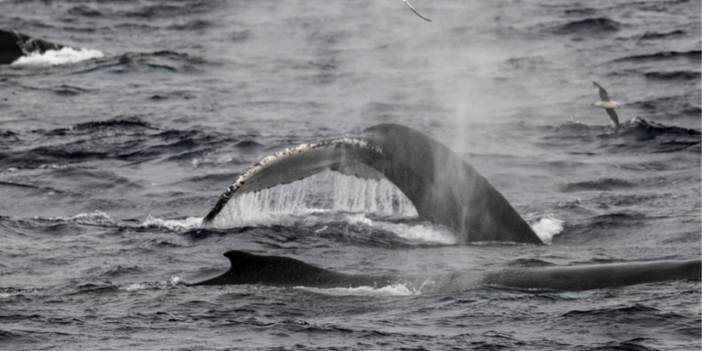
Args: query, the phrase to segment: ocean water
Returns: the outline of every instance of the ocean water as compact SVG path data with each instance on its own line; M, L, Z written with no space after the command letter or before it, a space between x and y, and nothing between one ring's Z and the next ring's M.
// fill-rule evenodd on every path
M526 291L480 286L450 293L406 285L328 289L257 286L188 287L184 284L217 275L229 267L223 252L233 249L292 257L336 271L370 274L431 275L485 271L522 264L570 264L699 258L701 239L701 171L700 0L586 1L412 1L432 23L417 18L400 0L364 1L90 1L0 0L0 26L72 47L61 51L25 57L0 71L0 350L162 350L259 349L699 350L701 346L700 282L680 281L578 292ZM250 197L213 229L198 224L222 192L240 173L265 156L298 144L351 134L385 121L412 126L444 142L479 170L550 244L544 246L492 244L460 245L448 229L419 221L391 184L378 184L328 173ZM615 134L604 111L590 105L599 98L592 82L601 83L622 106L618 111L623 126Z

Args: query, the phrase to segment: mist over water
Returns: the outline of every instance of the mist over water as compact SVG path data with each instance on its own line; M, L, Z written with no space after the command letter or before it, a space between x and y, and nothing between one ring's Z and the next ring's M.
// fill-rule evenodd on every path
M523 265L562 265L700 257L700 0L598 1L411 2L431 23L417 18L401 1L321 2L285 1L84 1L29 1L0 1L0 21L4 27L76 49L23 58L15 64L0 67L0 229L0 349L25 350L60 348L111 349L341 348L354 349L700 349L700 282L679 281L581 292L519 291L477 285L483 273ZM387 122L411 126L450 146L491 182L549 245L460 245L450 230L418 220L410 202L390 182L354 178L330 172L237 199L214 227L203 227L200 220L237 176L267 155L301 144L358 133L367 127ZM426 277L424 281L381 287L323 289L258 286L189 287L184 284L218 275L227 269L226 250L293 257L324 268L347 273ZM590 105L599 98L592 82L600 82L623 107L617 111L623 126L615 134L604 111ZM459 276L454 289L431 289L453 278ZM449 179L452 167L436 166Z

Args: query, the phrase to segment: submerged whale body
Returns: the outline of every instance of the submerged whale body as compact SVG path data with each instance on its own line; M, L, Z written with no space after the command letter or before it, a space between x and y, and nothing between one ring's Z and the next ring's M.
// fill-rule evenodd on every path
M33 53L43 53L50 50L60 50L65 46L40 39L34 38L24 34L13 31L4 30L0 29L0 64L10 64L12 63L21 57Z
M317 143L300 145L265 158L241 174L236 180L219 198L217 202L203 220L204 225L216 224L219 215L230 200L241 195L296 181L328 169L364 178L386 178L405 194L415 207L420 219L449 227L458 235L461 242L498 241L541 244L541 241L526 222L497 190L471 166L449 148L419 131L397 124L382 124L366 129L360 136L326 140Z
M344 288L364 286L381 287L396 283L419 282L430 278L439 284L430 288L436 290L459 290L481 286L492 286L523 289L556 290L571 291L618 287L638 284L678 280L700 280L702 263L700 259L681 261L668 260L658 261L600 264L519 268L510 268L484 274L476 279L474 272L458 273L443 277L419 277L409 278L386 276L359 275L336 272L311 265L302 261L287 257L257 255L241 251L230 251L224 254L230 261L230 269L222 275L196 283L191 285L213 285L256 284L283 287L303 286L307 287L328 288L340 287Z

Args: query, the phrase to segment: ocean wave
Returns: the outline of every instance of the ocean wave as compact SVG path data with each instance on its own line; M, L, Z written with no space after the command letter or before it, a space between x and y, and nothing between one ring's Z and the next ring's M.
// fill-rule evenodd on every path
M124 117L120 116L112 119L91 121L79 123L66 128L57 128L45 131L41 130L34 130L33 133L42 134L46 136L54 136L83 135L90 134L94 132L113 131L124 129L140 128L145 129L157 129L141 119L137 116Z
M58 50L48 50L42 53L38 52L33 52L19 58L10 65L16 66L52 66L75 63L87 60L103 58L105 56L101 51L93 49L74 49L69 47L65 47Z
M22 288L4 287L0 287L0 300L19 299L28 299L30 295L40 295L40 290L35 288Z
M0 187L4 186L9 187L13 187L20 188L37 190L50 195L55 194L61 194L66 192L55 188L44 186L27 183L24 183L12 181L4 181L0 180Z
M141 273L143 270L138 266L128 266L118 265L110 268L105 270L99 274L99 277L107 279L118 277L124 275L131 275Z
M165 284L158 282L142 282L140 283L131 283L119 286L117 289L121 291L132 292L148 290L157 290L175 286L176 285L169 282Z
M190 162L194 158L211 151L219 145L232 143L237 140L227 134L216 132L207 132L199 130L163 130L145 121L140 116L119 116L112 119L90 121L76 124L72 126L45 130L33 130L23 133L8 132L8 143L12 145L8 151L0 151L0 161L4 166L20 169L30 169L52 164L63 165L95 160L117 160L135 162L141 162L163 157L163 161ZM32 148L22 147L21 141L32 141L38 137L43 137L45 141ZM0 138L0 145L5 141ZM18 150L12 150L13 146Z
M554 263L547 261L539 259L533 258L520 258L509 261L506 266L519 267L538 267L551 266L555 265Z
M666 81L675 80L699 80L701 75L699 71L679 70L674 71L656 71L648 72L644 73L644 76L649 79L666 80Z
M117 222L105 212L99 210L95 210L95 211L87 213L80 213L70 217L61 216L57 217L52 217L48 220L59 221L74 222L80 224L102 226L114 226Z
M437 243L445 245L455 245L458 241L456 235L446 228L428 223L416 223L412 224L391 222L379 220L373 220L369 218L364 214L352 214L347 216L347 221L352 224L360 224L384 231L392 232L399 237L406 240L430 243Z
M234 229L225 230L221 230L208 228L203 228L200 227L188 229L181 233L182 236L187 237L191 240L196 241L201 240L205 240L212 237L218 237L230 234L236 233L240 233L248 231L251 228L247 227Z
M687 33L683 30L675 30L671 31L665 32L660 32L648 31L641 35L640 35L639 39L642 40L657 40L671 37L676 36L682 36L686 34Z
M198 31L206 29L212 26L211 22L201 19L197 19L195 20L189 21L182 23L172 24L167 28L180 31Z
M636 62L649 61L671 60L680 59L684 59L696 62L699 62L702 56L700 50L691 50L687 51L662 51L653 53L645 54L633 55L619 58L614 60L615 62L628 61Z
M563 12L565 15L576 16L585 16L594 15L597 13L597 9L586 7L576 7L574 8L569 8L564 10ZM575 6L579 6L581 5L577 5Z
M160 228L169 230L174 231L196 229L201 227L202 223L202 217L190 217L183 219L164 219L148 215L146 218L139 226L145 228Z
M118 57L118 61L121 66L144 66L154 68L162 68L167 70L180 72L195 71L198 67L208 62L203 58L182 52L165 50L147 53L127 53Z
M650 202L654 202L658 200L667 198L667 194L637 193L637 194L613 192L601 193L592 200L600 203L602 207L617 206L626 206L641 205Z
M150 288L147 284L139 283L133 283L131 284L130 284L125 287L121 288L122 290L130 292L134 291L145 290Z
M599 215L591 218L591 220L595 226L607 223L622 224L625 222L636 221L645 219L648 217L644 214L639 212L631 211L627 211L623 212L616 212L605 214Z
M67 294L68 295L91 294L99 294L118 291L119 287L111 283L107 282L92 282L80 284L72 288Z
M293 288L300 290L306 291L318 294L337 296L411 296L420 294L420 291L415 289L410 286L403 284L393 284L388 286L378 287L364 286L349 288L319 288L299 286Z
M641 100L630 103L633 107L642 109L652 114L659 114L667 116L668 118L681 117L685 117L698 118L702 112L702 109L698 103L691 102L689 98L683 95L684 96L679 96L661 97L653 99Z
M603 228L612 228L626 226L628 227L645 220L649 218L643 213L632 211L619 211L592 216L586 219L581 223L571 226L570 225L570 234L580 231L601 233Z
M580 140L593 146L593 148L583 150L582 148L570 153L575 154L595 155L602 150L606 150L611 153L632 152L630 151L656 153L673 152L689 150L694 152L700 144L702 138L699 130L663 124L649 121L639 117L622 122L617 132L611 126L603 124L591 125L575 121L569 121L555 127L547 126L543 128L553 132L543 137L543 144L549 147L571 147L574 139ZM564 191L572 191L580 187L594 187L598 185L582 184L574 184L565 186Z
M573 310L565 313L562 317L568 317L581 318L585 317L606 318L610 319L615 318L623 318L621 317L629 318L633 315L637 314L652 315L656 315L661 313L660 309L639 304L635 304L631 306L604 308L599 308L588 310Z
M627 123L624 128L620 131L619 135L624 138L628 138L638 142L649 142L655 140L656 142L650 151L657 152L672 152L684 150L696 145L700 145L702 141L702 134L699 130L667 125L649 121L636 117Z
M67 84L62 84L48 88L51 92L59 96L75 96L89 92L91 90L80 87Z
M567 137L589 135L593 131L598 132L602 132L608 130L608 126L600 125L591 125L575 120L569 120L555 126L547 126L544 128L554 130L555 134L555 138L563 138Z
M76 16L89 17L91 18L104 16L101 12L92 6L82 4L78 5L72 7L67 10L67 14Z
M635 338L630 340L622 341L613 341L602 343L596 343L591 346L590 350L610 350L633 351L655 351L659 349L655 348L652 348L644 346L643 343L648 342L648 343L657 344L657 340L648 338Z
M556 28L554 32L558 34L584 34L588 35L615 32L619 30L622 25L618 22L605 17L597 17L595 18L587 18L568 22Z
M84 130L91 131L116 128L117 129L134 128L157 129L137 116L131 116L129 117L118 117L106 120L92 121L77 124L72 127L73 130Z
M602 178L602 179L574 182L568 183L560 187L561 191L566 192L591 191L605 191L624 188L632 188L638 185L637 184L626 180L614 178Z
M0 329L0 341L7 345L11 345L23 341L24 338L28 341L35 342L37 341L36 335L32 335L32 332L28 330L18 330L14 328L8 330Z
M103 71L114 74L141 73L151 72L155 73L159 72L172 73L191 73L200 72L202 67L210 63L203 58L188 53L168 50L152 52L132 52L124 53L120 55L97 60L88 65L72 72L72 74L84 74L99 71Z
M210 11L216 6L219 6L220 1L192 0L184 0L172 3L163 3L143 5L136 9L125 11L121 11L115 14L121 17L130 17L151 19L164 18L177 18Z
M619 210L608 213L591 215L593 211L585 210L582 214L587 217L578 220L574 220L565 227L564 231L554 238L553 242L561 244L580 244L608 242L620 240L624 240L632 235L644 232L646 224L652 219L643 213L629 210Z

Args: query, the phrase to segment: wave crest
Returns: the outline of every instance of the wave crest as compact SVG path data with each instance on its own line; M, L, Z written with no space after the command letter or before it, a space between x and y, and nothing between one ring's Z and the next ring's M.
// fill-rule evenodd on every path
M15 66L52 66L75 63L87 60L101 58L105 56L101 51L93 49L76 49L68 47L64 47L58 50L48 50L42 53L38 52L33 52L27 55L20 57L11 64Z

